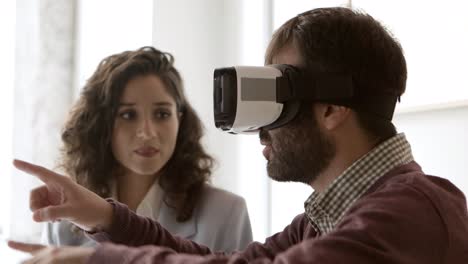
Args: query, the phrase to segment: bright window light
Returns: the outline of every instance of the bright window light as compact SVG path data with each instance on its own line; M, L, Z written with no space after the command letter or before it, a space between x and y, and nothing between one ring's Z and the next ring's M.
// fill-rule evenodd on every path
M15 22L16 6L14 0L0 1L0 32L2 32L2 41L0 41L0 71L0 82L2 85L2 100L0 104L0 113L2 113L2 123L0 131L0 191L0 202L1 206L0 213L0 234L8 236L10 205L10 177L12 168L11 163L12 157L13 101L14 78L15 30Z
M407 90L398 109L427 106L457 102L461 100L468 100L468 75L466 74L468 66L468 20L466 13L468 6L468 1L462 0L432 1L425 1L419 0L415 1L395 0L390 1L352 0L353 7L362 9L367 12L387 26L401 42L407 62L408 72Z

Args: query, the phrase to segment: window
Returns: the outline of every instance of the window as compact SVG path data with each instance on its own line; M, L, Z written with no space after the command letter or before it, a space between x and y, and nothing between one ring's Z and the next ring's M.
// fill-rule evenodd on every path
M468 2L461 0L435 1L406 1L402 0L388 1L354 0L353 7L361 8L383 22L401 42L406 57L408 68L407 92L403 95L401 104L397 109L403 110L408 108L421 107L456 102L462 100L468 100L468 76L466 72L468 65L468 36L467 32L468 22L465 12L468 7Z
M16 8L16 1L12 0L0 1L0 31L2 35L2 41L0 41L0 73L0 82L2 85L2 100L0 103L0 112L2 115L0 134L0 210L0 239L8 238L10 233L10 211L11 177L13 169L11 165L12 159L13 102L14 78L15 61L14 59L15 53L15 30ZM0 249L0 256L2 256L2 262L9 263L16 263L21 260L24 255L18 252L14 252L8 248L4 242L1 242Z

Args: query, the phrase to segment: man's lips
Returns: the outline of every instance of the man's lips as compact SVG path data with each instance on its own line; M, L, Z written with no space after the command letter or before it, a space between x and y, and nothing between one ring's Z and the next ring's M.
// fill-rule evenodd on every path
M267 131L263 130L262 130L259 132L260 144L266 147L263 150L263 154L266 159L269 160L272 151L271 140L270 136Z
M145 157L152 157L159 153L159 150L153 147L144 146L146 147L142 147L135 150L134 152L138 155Z
M265 145L265 148L263 150L263 154L266 159L269 160L270 158L271 153L272 149L270 145Z

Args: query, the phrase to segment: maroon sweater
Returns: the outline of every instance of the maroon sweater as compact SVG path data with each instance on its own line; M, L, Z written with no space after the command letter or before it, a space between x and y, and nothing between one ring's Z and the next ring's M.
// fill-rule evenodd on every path
M268 238L264 244L253 242L244 251L231 255L225 255L221 253L212 254L208 248L171 235L157 223L147 218L140 217L128 210L124 205L111 201L114 206L114 221L109 233L96 233L90 237L100 241L109 241L125 245L104 243L98 247L94 255L90 258L88 263L318 263L323 264L332 263L387 264L385 263L468 264L468 216L466 200L461 191L445 179L424 175L419 166L413 162L394 169L378 180L348 211L331 233L318 237L304 214L299 215L283 231Z

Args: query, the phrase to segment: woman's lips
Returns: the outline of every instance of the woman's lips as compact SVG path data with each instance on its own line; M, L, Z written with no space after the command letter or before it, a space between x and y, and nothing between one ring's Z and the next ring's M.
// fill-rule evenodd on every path
M155 148L151 147L143 147L133 151L138 155L146 158L150 158L154 156L159 153L159 150Z

